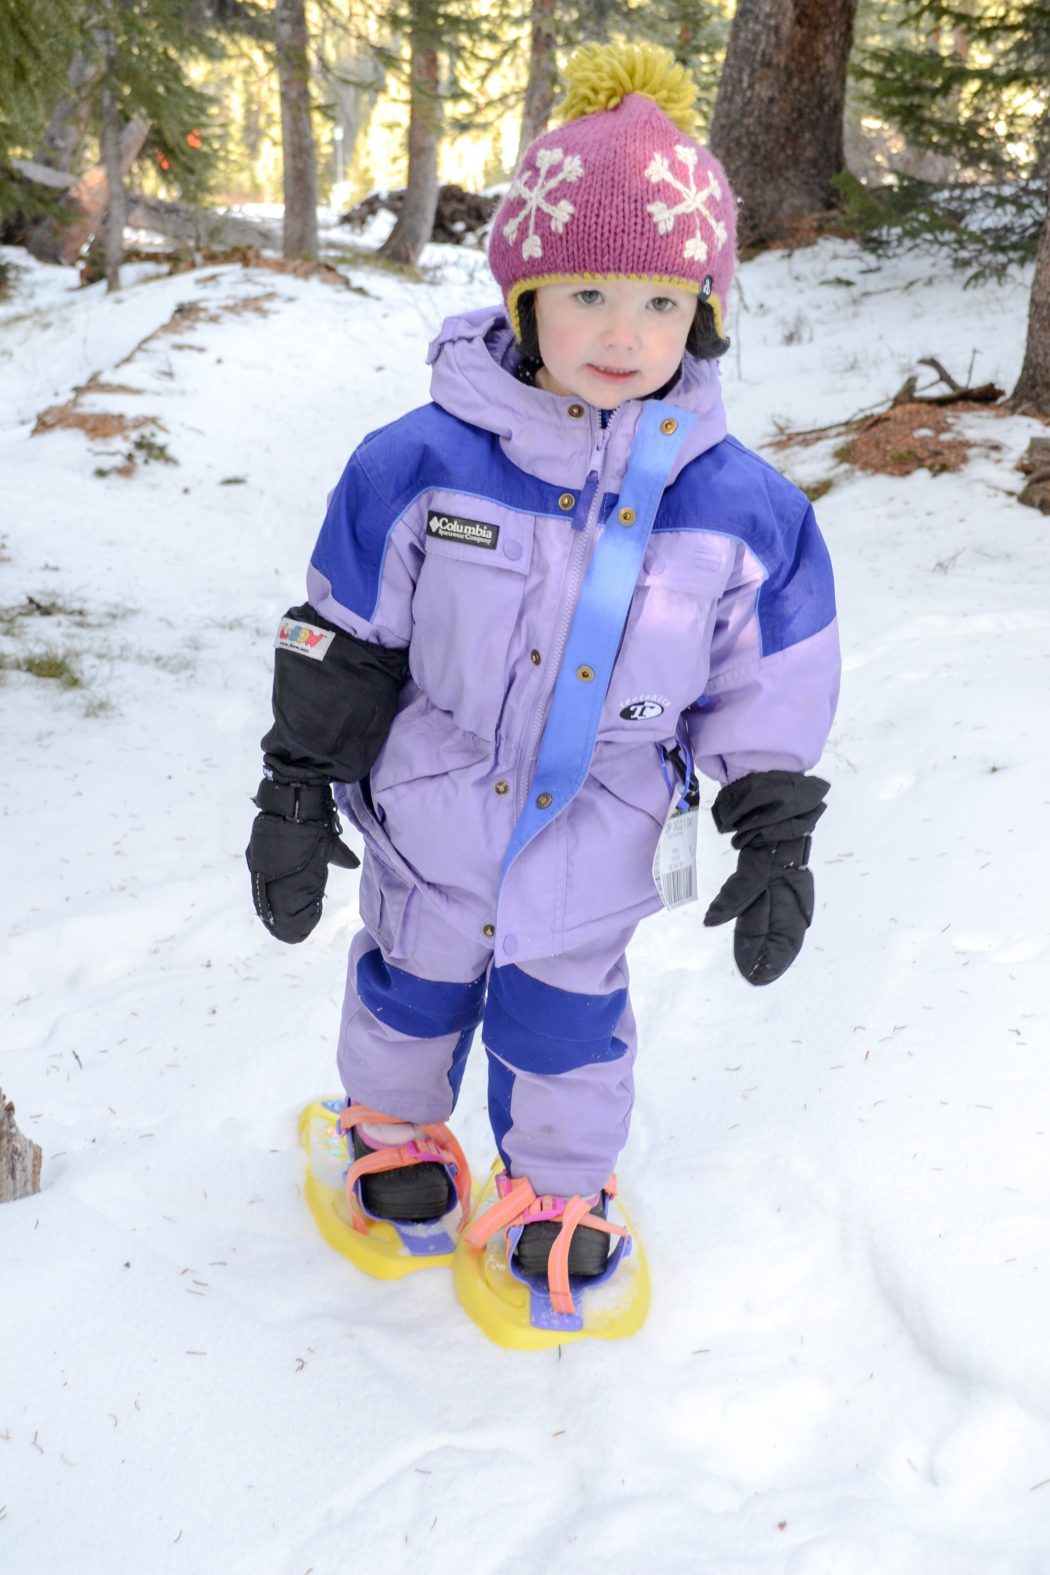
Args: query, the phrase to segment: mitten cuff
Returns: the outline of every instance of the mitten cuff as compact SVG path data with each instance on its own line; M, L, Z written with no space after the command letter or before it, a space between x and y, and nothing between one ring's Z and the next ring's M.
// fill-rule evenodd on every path
M253 801L260 810L296 824L323 822L330 825L337 815L330 784L299 784L266 777L261 781Z
M723 833L734 832L732 843L738 849L747 846L766 846L808 836L825 810L824 798L831 786L819 777L788 771L753 772L721 788L712 807L712 814L718 830Z

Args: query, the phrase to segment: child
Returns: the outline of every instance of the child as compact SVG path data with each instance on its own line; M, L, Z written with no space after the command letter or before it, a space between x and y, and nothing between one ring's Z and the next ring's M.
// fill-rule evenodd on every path
M665 50L591 45L573 57L561 125L531 145L494 220L489 258L506 305L448 320L430 350L433 402L365 438L333 494L307 576L308 602L288 612L277 637L273 714L248 857L257 912L278 939L300 942L318 922L329 863L358 864L339 839L336 801L364 836L360 931L351 947L338 1056L352 1141L351 1191L365 1220L437 1221L454 1207L457 1164L446 1128L476 1027L488 1053L490 1119L505 1171L494 1216L506 1227L513 1272L559 1293L610 1273L607 1182L629 1132L635 1038L624 952L640 918L695 891L691 866L673 854L688 816L693 761L720 785L713 817L739 850L738 868L706 912L708 926L735 920L735 961L750 984L774 981L797 956L814 908L807 850L828 784L806 773L819 759L835 709L839 664L831 568L806 497L727 434L715 359L727 349L722 322L734 261L734 201L721 166L691 137L693 83Z

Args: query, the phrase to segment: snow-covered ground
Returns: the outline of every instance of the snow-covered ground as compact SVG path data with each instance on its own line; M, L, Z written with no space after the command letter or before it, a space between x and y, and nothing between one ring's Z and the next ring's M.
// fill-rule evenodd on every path
M389 1286L363 1278L322 1243L303 1205L296 1116L303 1101L335 1087L333 1046L346 947L356 925L355 878L336 870L323 924L303 948L275 945L252 914L243 859L268 707L274 620L301 595L304 569L331 485L360 435L428 397L424 346L446 312L493 298L479 255L432 250L423 284L359 266L352 293L278 274L221 267L134 283L115 299L5 251L24 270L0 313L0 648L10 664L47 650L81 683L1 672L3 892L11 930L0 958L3 1090L45 1155L41 1195L0 1209L0 1567L6 1574L338 1575L351 1568L518 1575L542 1566L596 1572L685 1569L715 1575L1045 1575L1050 1568L1050 1098L1046 894L1050 520L1016 504L1016 462L1036 424L981 415L961 423L981 443L960 475L870 477L835 463L834 441L777 456L799 482L834 481L818 508L836 562L847 669L839 718L823 764L834 791L814 843L819 912L799 964L773 989L752 992L735 974L727 931L704 932L697 907L649 921L631 951L642 1046L637 1113L620 1180L650 1255L655 1302L638 1337L527 1357L496 1349L464 1317L441 1271ZM966 293L935 258L874 263L849 243L829 242L745 265L724 372L733 431L760 447L786 424L825 424L888 398L923 354L1010 386L1021 362L1027 281ZM84 396L80 408L154 417L154 461L114 475L133 442L62 430L31 438L33 419L95 373L130 392ZM469 1070L455 1128L479 1168L490 1158L480 1052ZM706 899L734 857L709 825L702 832ZM207 308L152 338L183 302Z

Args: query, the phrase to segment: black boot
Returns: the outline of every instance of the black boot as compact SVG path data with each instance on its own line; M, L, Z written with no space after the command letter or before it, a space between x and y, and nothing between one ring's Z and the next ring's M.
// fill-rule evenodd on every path
M570 1278L577 1277L591 1278L599 1275L605 1270L610 1250L611 1238L606 1232L590 1228L581 1222L575 1229L570 1244L568 1258L568 1271ZM514 1256L518 1267L527 1275L546 1276L550 1250L562 1227L559 1221L539 1221L524 1225ZM589 1212L603 1218L607 1215L608 1196L602 1191L598 1202Z
M422 1223L442 1218L452 1207L457 1195L444 1165L434 1162L422 1162L391 1170L362 1175L358 1183L362 1203L367 1211L378 1218L409 1223ZM361 1134L359 1127L352 1128L353 1155L355 1161L376 1151Z

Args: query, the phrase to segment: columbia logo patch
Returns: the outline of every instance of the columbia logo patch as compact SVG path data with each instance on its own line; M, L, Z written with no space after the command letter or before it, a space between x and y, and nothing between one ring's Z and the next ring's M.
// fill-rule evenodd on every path
M307 623L285 617L282 619L275 639L275 647L280 650L287 650L317 660L322 660L334 638L334 631L322 629Z
M427 517L427 535L433 537L491 550L495 550L499 535L499 525L430 510Z

